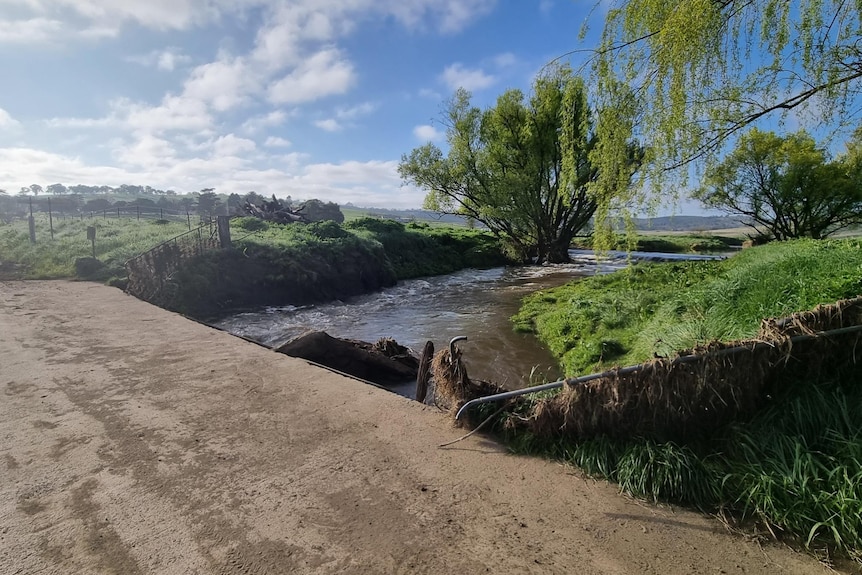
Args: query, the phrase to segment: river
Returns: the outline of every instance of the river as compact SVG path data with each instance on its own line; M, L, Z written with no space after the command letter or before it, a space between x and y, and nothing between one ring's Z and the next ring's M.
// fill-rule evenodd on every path
M225 318L215 324L219 328L260 342L269 346L277 346L309 330L323 330L333 336L374 342L383 337L390 337L419 353L429 339L439 351L453 336L467 336L467 341L460 343L469 377L497 382L510 389L556 380L562 375L552 354L532 335L516 333L509 319L518 309L522 298L532 292L557 286L590 275L614 271L625 266L628 254L614 251L598 262L591 251L572 250L572 264L498 268L486 270L467 269L448 275L401 281L394 287L348 300L307 306L268 307L256 311L239 313ZM633 252L631 258L648 260L711 259L717 256L698 256Z

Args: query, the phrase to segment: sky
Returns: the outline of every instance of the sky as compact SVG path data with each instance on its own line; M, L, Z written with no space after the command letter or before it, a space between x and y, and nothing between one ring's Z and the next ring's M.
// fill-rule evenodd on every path
M591 1L505 0L0 0L0 67L4 72L4 87L0 94L0 187L13 194L29 184L144 185L186 193L212 187L217 191L312 198L371 207L412 208L421 206L424 191L403 185L396 168L402 155L427 142L445 143L438 119L443 102L460 86L474 93L474 103L485 107L507 88L529 89L533 76L545 63L575 47L579 28L593 6Z
M472 91L476 105L488 106L507 88L529 89L535 74L552 59L591 42L591 35L582 44L577 36L585 19L597 17L589 0L0 0L0 65L5 83L0 95L0 187L13 194L29 184L144 185L186 193L214 187L220 193L257 193L370 207L420 208L425 192L402 184L396 168L402 155L429 141L446 144L439 120L443 103L459 86Z

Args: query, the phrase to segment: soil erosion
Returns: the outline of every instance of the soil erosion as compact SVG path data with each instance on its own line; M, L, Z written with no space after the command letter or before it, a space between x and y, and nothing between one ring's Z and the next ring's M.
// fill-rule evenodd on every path
M445 449L436 447L464 433L436 410L233 337L132 298L115 289L92 283L0 281L0 573L104 574L277 573L571 573L575 574L828 573L816 560L776 544L763 545L726 532L716 519L687 511L637 502L619 495L613 486L582 478L577 471L550 462L510 455L491 441L475 436Z

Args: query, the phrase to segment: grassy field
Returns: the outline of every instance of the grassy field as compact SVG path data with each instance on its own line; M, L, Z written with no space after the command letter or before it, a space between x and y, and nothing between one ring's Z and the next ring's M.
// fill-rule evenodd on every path
M105 274L123 275L123 262L166 240L188 230L186 222L168 222L158 223L153 220L86 218L82 220L71 218L53 218L54 238L51 239L48 216L39 214L35 217L37 242L30 244L27 220L20 220L7 224L0 224L0 261L23 265L23 276L32 279L45 279L71 277L75 276L74 262L78 258L93 256L91 241L87 239L87 226L96 227L95 257L106 264Z
M769 402L751 421L733 424L708 437L684 443L664 443L633 437L625 440L595 439L578 443L559 442L551 444L526 436L508 437L516 449L548 453L571 462L591 474L617 481L622 490L640 497L680 502L712 512L726 513L748 527L791 537L823 554L836 551L859 561L862 548L862 419L856 416L862 405L861 367L824 365L816 377L790 373L780 383ZM530 295L514 320L518 329L535 332L551 348L570 376L611 366L632 364L712 341L751 337L757 332L762 317L779 317L862 293L862 240L852 239L824 241L802 240L752 248L724 261L637 265L621 271Z

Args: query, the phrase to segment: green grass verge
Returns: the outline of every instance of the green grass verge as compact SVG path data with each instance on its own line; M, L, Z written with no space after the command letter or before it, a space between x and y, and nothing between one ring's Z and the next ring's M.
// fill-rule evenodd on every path
M664 356L716 339L727 340L754 336L762 318L780 316L862 293L862 241L855 239L822 241L804 240L776 243L746 250L731 258L719 261L637 264L617 273L593 277L550 290L539 291L525 298L521 310L513 319L517 330L535 333L558 356L567 375L585 373L612 364L634 364L658 355Z
M755 521L778 535L787 535L814 549L836 550L859 561L862 548L862 420L857 416L862 404L861 368L857 365L827 366L815 382L785 370L770 403L750 421L733 424L710 437L685 444L663 443L637 438L621 441L604 438L577 443L563 442L548 444L525 434L506 438L515 451L541 452L570 462L590 474L618 482L622 491L641 497L687 504L712 512L724 510L741 521ZM528 296L515 320L517 328L535 332L559 358L570 376L615 364L631 364L716 339L731 339L754 336L762 318L782 316L862 293L862 243L858 239L823 241L801 240L753 248L725 261L640 265L606 276L595 277Z

